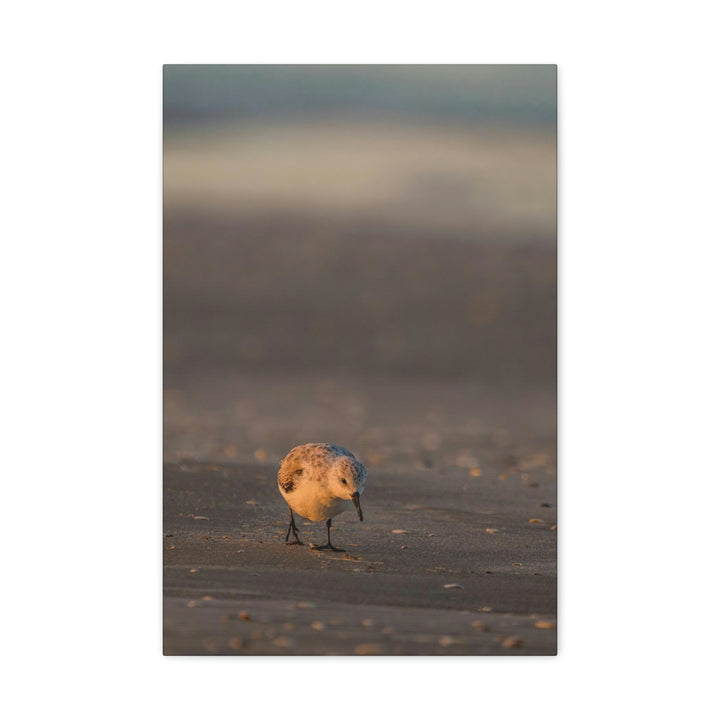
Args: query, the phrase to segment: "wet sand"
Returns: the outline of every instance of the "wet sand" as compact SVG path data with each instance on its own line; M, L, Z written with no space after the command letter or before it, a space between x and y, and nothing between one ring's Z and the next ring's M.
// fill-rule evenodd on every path
M365 523L346 512L333 522L333 542L346 552L313 551L308 543L324 543L324 524L298 521L302 546L285 546L288 510L276 487L277 449L256 451L267 460L248 463L184 459L164 465L164 653L170 655L325 655L329 654L444 655L552 655L556 653L556 484L553 440L509 444L504 436L492 435L470 458L460 452L421 451L414 463L395 455L361 457L368 465L369 481L362 499Z

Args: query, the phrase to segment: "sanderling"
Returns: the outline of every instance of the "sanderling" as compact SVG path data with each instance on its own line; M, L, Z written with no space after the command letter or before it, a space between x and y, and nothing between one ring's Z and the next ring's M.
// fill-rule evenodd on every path
M288 504L290 513L290 521L285 540L287 544L303 544L299 539L292 511L311 521L326 520L327 532L327 545L311 546L315 550L327 549L344 551L332 545L330 537L332 518L348 509L354 504L361 522L363 518L359 497L364 489L367 477L367 470L347 449L333 444L311 443L293 448L282 461L278 473L278 486L283 497ZM288 543L291 530L295 539Z

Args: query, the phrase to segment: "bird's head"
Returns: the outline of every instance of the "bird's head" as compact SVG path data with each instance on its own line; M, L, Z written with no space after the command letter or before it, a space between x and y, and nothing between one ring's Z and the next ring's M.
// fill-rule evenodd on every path
M359 498L364 489L367 478L367 472L364 466L358 461L348 457L342 457L334 464L329 479L329 486L336 497L352 501L357 511L359 519L364 520Z

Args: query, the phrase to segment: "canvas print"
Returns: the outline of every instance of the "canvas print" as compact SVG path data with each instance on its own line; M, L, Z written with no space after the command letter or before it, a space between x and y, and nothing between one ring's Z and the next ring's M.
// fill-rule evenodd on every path
M557 387L556 66L547 65L167 65L163 71L163 303L164 309L163 638L166 655L555 655L557 644L557 552L556 391Z

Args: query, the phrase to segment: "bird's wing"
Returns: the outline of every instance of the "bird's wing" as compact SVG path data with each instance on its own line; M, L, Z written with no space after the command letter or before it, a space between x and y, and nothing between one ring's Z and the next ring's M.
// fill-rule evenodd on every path
M293 491L303 472L303 462L301 457L290 453L282 463L278 472L278 483L284 492L288 493Z

